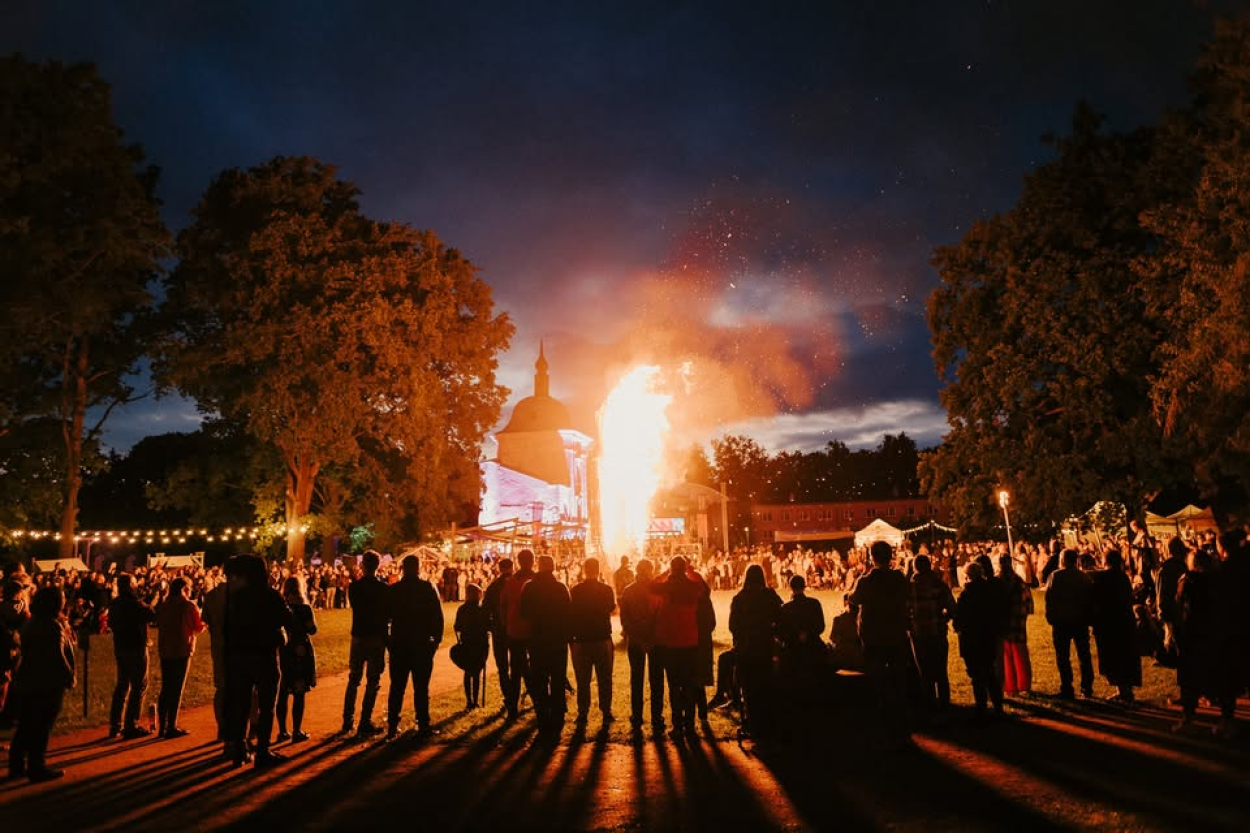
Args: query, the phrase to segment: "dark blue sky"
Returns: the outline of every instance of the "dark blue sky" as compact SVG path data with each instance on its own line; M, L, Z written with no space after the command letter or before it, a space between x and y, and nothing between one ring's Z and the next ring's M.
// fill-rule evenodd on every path
M774 449L821 447L829 438L867 446L900 429L931 445L944 431L923 306L937 279L928 261L935 246L956 242L974 219L1009 207L1028 168L1047 158L1040 135L1065 130L1076 101L1087 98L1119 128L1148 122L1185 99L1185 77L1209 32L1211 14L1248 5L1178 0L1012 2L959 0L947 2L688 3L138 2L9 1L0 15L0 51L95 64L113 86L117 122L164 172L160 190L170 226L177 229L212 176L227 166L252 166L276 154L317 156L360 187L369 214L432 229L476 263L519 329L500 373L517 397L529 393L538 340L545 339L554 389L585 422L623 361L691 359L698 403L681 426L694 437L744 430ZM125 447L141 436L194 426L194 408L168 400L135 405L114 417L108 440Z

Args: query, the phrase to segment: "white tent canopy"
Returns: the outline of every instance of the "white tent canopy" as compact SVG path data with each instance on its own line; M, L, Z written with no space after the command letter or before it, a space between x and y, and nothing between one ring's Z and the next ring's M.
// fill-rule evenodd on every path
M159 566L170 569L198 566L203 566L204 552L198 552L187 555L168 555L164 553L156 553L149 557L148 566Z
M1191 504L1168 516L1168 521L1174 524L1179 528L1183 526L1195 531L1214 530L1218 529L1218 525L1210 508L1200 508Z
M74 558L59 560L35 560L33 563L36 570L40 572L56 572L57 570L64 569L68 571L88 571L89 567L79 558Z
M855 533L855 547L861 547L868 546L877 540L885 541L893 546L899 546L905 538L903 532L882 519L878 518L874 520L865 527Z

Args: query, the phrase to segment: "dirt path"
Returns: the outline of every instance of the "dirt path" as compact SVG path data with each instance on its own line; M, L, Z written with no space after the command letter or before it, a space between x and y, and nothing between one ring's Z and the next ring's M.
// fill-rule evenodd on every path
M792 719L790 742L773 747L746 747L723 735L680 744L648 737L637 744L575 733L571 724L554 744L538 739L528 717L509 725L498 715L498 690L490 680L491 707L443 720L457 729L425 742L409 734L392 743L336 738L346 676L326 678L310 696L307 743L278 745L290 760L272 769L234 768L220 759L211 708L189 709L182 721L193 734L180 740L108 741L99 728L55 737L51 763L68 771L64 780L47 784L6 783L0 786L0 831L268 829L277 830L381 830L407 823L438 830L778 830L883 829L920 830L1245 830L1250 819L1250 750L1245 741L1217 745L1207 733L1176 737L1167 730L1173 710L1144 708L1128 712L1089 700L1070 706L1039 698L1016 701L1011 719L983 726L961 711L944 726L916 734L915 746L899 752L876 751L864 731L874 707L859 691L837 696L819 718ZM440 652L432 691L452 694L460 688L460 674ZM387 686L384 678L377 719L383 715Z

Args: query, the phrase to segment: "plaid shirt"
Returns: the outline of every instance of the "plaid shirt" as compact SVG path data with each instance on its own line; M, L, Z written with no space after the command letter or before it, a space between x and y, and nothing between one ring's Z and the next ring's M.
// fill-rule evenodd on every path
M946 636L949 622L955 609L955 603L951 590L936 571L918 572L913 575L911 581L912 613L911 631L913 636L922 637Z
M1012 572L997 578L1006 594L1008 618L1004 639L1009 642L1022 644L1027 642L1027 617L1035 611L1030 589L1018 575Z

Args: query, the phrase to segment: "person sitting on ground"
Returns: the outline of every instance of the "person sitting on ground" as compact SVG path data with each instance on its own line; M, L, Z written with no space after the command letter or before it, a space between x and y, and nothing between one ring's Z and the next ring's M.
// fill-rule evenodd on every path
M833 618L829 634L831 660L835 671L840 670L864 672L863 652L858 633L858 612L853 604L845 603L844 611Z

